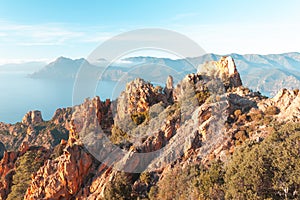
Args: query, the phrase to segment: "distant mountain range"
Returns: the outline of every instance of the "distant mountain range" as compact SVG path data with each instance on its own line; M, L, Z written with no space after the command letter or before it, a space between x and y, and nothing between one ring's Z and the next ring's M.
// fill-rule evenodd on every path
M0 65L0 72L23 72L32 73L43 68L46 64L45 62L25 62L25 63L7 64Z
M193 58L173 60L168 58L142 57L136 57L126 58L110 66L105 70L107 63L104 59L97 63L90 63L83 58L74 60L68 58L60 57L55 61L47 65L43 68L29 75L30 78L49 79L75 79L77 73L81 65L89 69L89 76L95 76L100 77L104 80L116 81L121 79L125 82L131 81L136 77L140 77L146 80L151 80L160 83L164 83L168 75L172 75L175 81L177 80L181 80L186 74L196 72L198 66L208 61L214 60L218 60L224 55L210 54L205 54L205 55ZM292 89L296 88L300 88L300 53L284 53L282 54L272 54L268 55L248 54L244 55L236 54L228 54L234 59L243 81L244 85L255 91L259 90L264 94L268 96L274 96L279 89L284 88Z

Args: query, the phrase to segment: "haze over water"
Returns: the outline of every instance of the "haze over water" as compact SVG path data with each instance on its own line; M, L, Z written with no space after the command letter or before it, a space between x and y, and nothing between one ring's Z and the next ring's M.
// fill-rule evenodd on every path
M0 78L1 82L0 87L0 122L15 123L22 120L22 118L28 111L33 110L41 110L44 120L49 120L53 115L56 109L66 107L72 106L73 81L63 81L39 79L32 79L26 77L28 73L24 72L0 72ZM102 87L97 89L96 94L102 99L110 98L112 89L115 83L111 82L106 82L106 88Z

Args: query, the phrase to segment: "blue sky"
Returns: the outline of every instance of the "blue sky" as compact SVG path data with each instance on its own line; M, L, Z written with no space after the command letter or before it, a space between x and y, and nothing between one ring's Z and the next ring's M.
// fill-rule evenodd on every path
M86 57L102 42L120 33L140 28L164 28L180 32L194 40L208 52L223 54L232 53L258 53L263 54L299 51L300 43L298 36L300 32L300 16L299 12L300 4L298 0L279 0L275 1L267 0L252 0L247 1L237 0L220 1L214 0L206 1L188 0L184 1L176 0L81 0L0 0L0 63L14 62L34 60L43 60L48 61L60 56L64 56L73 58Z

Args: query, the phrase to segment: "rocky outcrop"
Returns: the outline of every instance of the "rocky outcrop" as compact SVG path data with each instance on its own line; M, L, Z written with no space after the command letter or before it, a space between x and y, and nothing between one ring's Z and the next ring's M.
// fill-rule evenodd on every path
M25 199L70 199L73 197L75 197L80 190L87 185L89 179L88 179L98 166L98 162L88 153L82 147L78 145L69 146L64 150L64 154L54 160L48 160L43 167L39 169L37 173L34 176L30 186L26 192Z
M26 152L31 151L35 151L44 150L43 155L43 159L47 159L49 155L48 152L50 152L42 148L30 146L25 141L20 147L18 151L5 151L2 159L0 162L0 199L6 199L8 195L11 191L11 188L13 184L13 176L15 175L16 171L16 161L26 153Z
M93 177L90 185L86 188L85 188L84 192L82 192L78 198L87 198L92 200L96 200L101 199L105 196L104 193L106 187L109 182L111 182L114 177L116 173L116 171L111 168L108 167L103 164L101 164L95 172L95 176Z
M89 148L86 148L83 143L85 143L86 135L90 135L90 133L100 131L103 135L103 131L110 131L112 123L112 119L111 102L108 100L102 102L98 96L92 99L86 99L84 103L73 108L72 118L68 124L70 135L66 146L63 151L62 155L53 160L49 160L33 177L31 184L26 193L25 199L66 199L79 198L84 199L92 195L97 199L107 181L108 180L103 181L103 175L109 176L110 173L105 170L109 169L104 165L100 166L100 162L94 158ZM45 188L42 190L39 188Z
M296 121L300 120L300 109L299 111L300 103L300 95L299 90L295 90L281 89L273 98L267 99L259 103L258 104L259 108L263 111L265 112L272 107L274 110L275 117L283 121ZM278 113L276 113L275 109L278 109Z
M222 78L228 76L229 78L229 87L237 87L242 86L242 82L240 76L240 75L237 70L235 63L232 57L228 56L229 57L223 57L219 60L221 61L215 62L215 63L220 71L220 72L219 76Z
M198 73L202 73L212 75L219 78L223 81L226 88L229 88L242 86L242 82L240 76L240 75L237 70L235 63L232 57L230 56L224 56L218 61L211 61L199 66L198 71Z
M59 144L61 139L68 140L68 132L66 124L62 123L63 124L56 124L51 121L44 121L36 120L36 116L34 124L30 118L28 113L26 118L27 120L26 124L22 123L10 124L2 124L3 126L0 125L0 140L5 146L8 151L16 151L20 146L23 142L27 142L31 146L42 146L46 148L52 148Z
M51 120L54 124L59 125L61 125L67 128L68 128L68 123L71 119L72 117L72 113L73 109L71 108L60 108L56 110Z
M27 113L26 114L23 118L22 121L23 124L28 125L39 123L43 121L41 112L36 110L34 111L30 111Z
M71 118L74 122L76 129L79 134L84 128L86 131L89 126L92 129L98 128L102 130L107 133L110 132L113 122L113 103L108 99L104 102L99 99L101 98L97 96L92 99L86 99L84 103L73 108L72 118Z
M164 92L166 96L167 100L169 103L173 103L173 93L174 87L173 78L172 76L168 76L164 90Z
M10 192L12 184L12 178L15 173L14 169L15 163L18 157L19 156L17 152L5 152L1 161L0 162L0 199L6 199L7 196Z
M122 119L127 115L132 115L130 114L145 112L149 110L149 107L161 101L167 103L167 101L166 96L161 93L158 88L154 87L151 83L145 81L142 79L138 78L133 81L126 84L126 88L124 92L121 93L117 103L117 120Z
M199 66L197 74L190 74L186 75L184 79L174 88L173 93L173 98L175 102L180 101L184 99L190 99L190 97L200 95L201 98L203 95L207 94L210 96L214 96L218 95L219 96L225 94L228 89L237 88L242 86L242 82L233 59L229 56L227 57L223 57L218 61L211 61Z
M174 102L178 102L184 100L184 99L188 99L196 95L197 92L203 91L205 90L204 85L206 82L200 74L188 74L190 75L186 75L182 81L177 84L173 91L173 96Z

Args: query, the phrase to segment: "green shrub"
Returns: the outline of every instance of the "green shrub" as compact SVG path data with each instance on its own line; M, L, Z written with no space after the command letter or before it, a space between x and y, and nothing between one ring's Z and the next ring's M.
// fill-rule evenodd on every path
M44 121L37 124L33 127L36 133L36 135L44 135L42 134L48 135L48 133L49 131L52 137L50 138L48 137L44 139L50 140L51 146L54 147L60 143L62 139L67 140L68 140L69 135L69 131L63 126L59 124L58 125L53 123L50 121ZM45 142L43 139L43 137L38 138L37 143L42 146Z
M265 113L265 114L270 115L276 115L281 111L275 106L270 106L266 108Z
M2 135L9 135L9 131L7 130L1 130L0 133Z
M225 176L226 188L226 198L229 199L299 199L300 185L300 156L299 152L300 140L300 126L298 125L288 124L281 127L260 143L255 143L251 142L244 145L235 151L232 160L228 163Z
M203 91L201 91L196 93L195 95L200 105L204 103L210 96L210 92L207 90Z
M131 185L131 177L130 175L123 172L117 172L115 176L111 182L108 182L108 183L104 191L104 199L107 200L128 200L132 199L131 194L132 190Z
M11 193L8 195L7 200L19 200L23 199L24 196L26 191L29 186L31 179L31 175L37 171L42 165L44 161L43 155L45 154L42 151L38 150L33 150L27 152L16 161L16 167L15 174L13 177L13 184L11 189Z
M258 122L263 119L263 115L261 111L257 109L249 113L250 117L252 121Z
M114 125L112 128L110 139L114 144L118 144L125 143L127 140L128 142L129 137L126 132L125 132L119 128L120 127Z
M197 165L187 166L185 169L180 166L176 166L165 174L164 173L164 178L160 180L157 184L158 188L152 187L149 193L150 199L164 199L168 200L177 199L224 199L224 193L222 189L222 185L224 184L224 171L222 167L222 163L218 161L213 163L208 169L201 165L195 164Z
M131 115L131 118L136 125L139 125L143 123L144 122L149 120L149 115L147 111L143 112L141 112L135 113Z
M151 187L149 192L148 195L149 199L154 200L158 199L157 198L159 187L155 185Z
M151 181L151 174L148 172L144 172L140 174L140 178L141 182L146 183L144 184L149 185Z
M235 110L234 113L235 118L238 119L239 117L242 113L243 112L239 109L237 110Z

